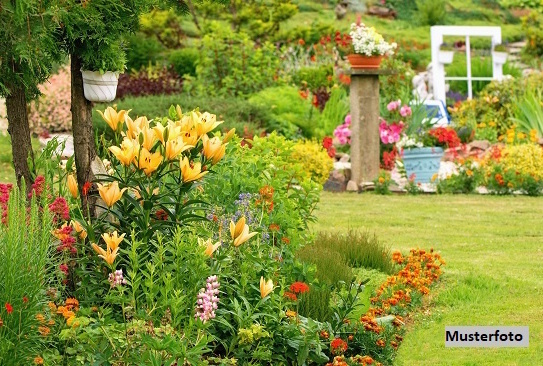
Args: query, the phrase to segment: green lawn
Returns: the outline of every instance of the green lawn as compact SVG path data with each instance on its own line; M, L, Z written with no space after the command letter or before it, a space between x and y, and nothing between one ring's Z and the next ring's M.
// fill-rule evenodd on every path
M410 326L397 358L396 365L543 365L543 264L543 224L543 200L529 197L459 196L380 196L372 194L333 194L324 192L317 214L319 220L314 226L315 230L343 230L349 227L365 228L376 233L380 239L394 248L406 252L412 247L433 248L441 253L447 263L441 283L434 291L430 307L419 312ZM528 325L530 332L530 347L515 349L448 349L444 347L444 328L448 325Z

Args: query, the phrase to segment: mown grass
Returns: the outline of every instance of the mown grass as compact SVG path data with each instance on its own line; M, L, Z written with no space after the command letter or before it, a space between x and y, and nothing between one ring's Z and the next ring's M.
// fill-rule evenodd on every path
M543 249L542 202L539 198L466 195L410 196L379 196L371 194L339 194L323 193L317 214L318 220L313 229L343 231L353 228L366 229L376 233L379 239L393 248L405 252L414 247L433 248L441 253L447 263L442 281L432 294L431 307L417 313L398 354L396 365L543 365L543 309L540 304L543 293ZM444 328L449 325L524 325L530 328L530 348L475 349L444 348Z

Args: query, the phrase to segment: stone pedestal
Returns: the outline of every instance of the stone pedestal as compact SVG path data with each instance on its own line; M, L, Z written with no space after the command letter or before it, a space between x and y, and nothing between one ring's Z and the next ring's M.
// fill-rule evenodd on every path
M351 165L352 179L358 184L371 181L377 177L379 173L380 159L379 161L380 151L379 122L379 75L389 75L394 72L390 70L374 69L353 69L349 72L351 76L350 93L351 135Z

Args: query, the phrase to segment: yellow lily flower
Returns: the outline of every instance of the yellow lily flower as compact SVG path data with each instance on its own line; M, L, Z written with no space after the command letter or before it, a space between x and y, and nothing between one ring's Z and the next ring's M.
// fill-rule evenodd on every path
M104 112L97 110L97 111L114 132L118 130L119 124L123 124L125 122L125 118L130 111L122 110L118 112L111 107L107 107Z
M166 129L166 127L160 123L157 123L152 129L154 132L157 139L160 140L163 145L165 144L164 133Z
M146 175L149 176L155 171L156 171L158 167L162 162L163 158L159 151L152 154L145 148L142 148L139 154L137 167L143 170Z
M118 182L115 181L107 185L103 185L99 183L97 184L99 192L101 197L108 207L112 207L122 196L124 192L128 188L119 189Z
M142 146L146 149L150 151L156 142L157 141L157 137L153 129L152 129L148 127L144 127L139 134L143 134L143 141Z
M182 138L180 137L175 138L177 139L170 139L166 142L165 155L165 159L168 160L172 160L178 156L182 152L194 147L195 146L185 144Z
M118 247L114 250L112 250L108 247L106 251L94 243L92 243L92 247L99 257L103 259L110 265L112 265L118 253L117 253L119 248Z
M182 135L181 135L185 144L195 146L198 141L199 138L196 131L195 130L192 130L188 131L182 132Z
M198 136L202 136L202 135L206 134L216 128L220 124L224 121L216 121L216 115L206 112L201 114L195 124L196 131Z
M69 174L67 178L67 186L73 198L77 198L79 194L77 181L73 174Z
M245 222L245 217L241 217L235 225L233 221L230 222L230 228L231 236L234 241L234 246L238 247L239 246L257 234L256 232L249 233L249 226Z
M124 239L125 234L124 233L120 236L119 237L117 231L112 232L111 234L107 233L102 234L102 237L107 245L108 248L112 250L116 250L119 246L119 245Z
M218 137L214 137L210 139L206 134L202 136L203 148L203 155L208 159L212 159L213 164L215 164L219 161L224 157L226 145L223 145L221 141Z
M177 139L177 138L181 136L182 132L181 127L176 124L175 122L169 121L168 124L168 141Z
M260 288L261 298L263 299L270 294L273 290L274 284L273 286L273 282L270 278L267 282L261 275L260 284Z
M179 119L182 119L183 115L181 107L178 105L176 105L176 112Z
M192 167L187 157L183 157L180 161L180 167L182 175L183 182L188 182L197 180L204 176L209 171L201 171L201 163L194 163Z
M74 231L79 234L80 239L84 239L83 240L87 237L87 232L79 222L75 220L71 220L71 222L70 223Z
M204 254L210 257L212 257L214 252L221 246L221 243L219 242L212 244L211 238L206 241L198 237L198 241L201 246L205 246L205 249Z
M235 128L232 128L232 129L228 131L223 139L223 143L225 144L229 141L230 141L233 136L234 136L236 131Z
M129 166L134 160L139 149L139 145L136 141L129 138L125 137L121 143L121 147L115 146L111 146L109 149L121 163L125 166Z
M137 139L140 133L144 127L148 127L149 126L149 122L145 116L140 117L133 121L130 117L127 116L126 120L127 128L126 136L132 139Z

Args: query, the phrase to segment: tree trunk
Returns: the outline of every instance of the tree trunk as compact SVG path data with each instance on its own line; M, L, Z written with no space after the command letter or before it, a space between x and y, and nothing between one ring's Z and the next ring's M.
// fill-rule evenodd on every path
M77 172L77 180L81 198L83 212L86 216L88 212L92 218L95 211L96 195L84 195L82 190L86 182L92 183L95 178L91 165L97 156L94 140L94 135L92 123L92 103L84 98L83 81L81 70L81 59L76 55L71 54L71 102L72 124L73 137L74 145L75 161Z
M28 163L29 155L33 160L33 155L30 135L26 97L24 87L20 86L10 86L10 94L6 99L6 106L8 122L8 131L11 137L13 159L16 177L18 186L21 187L22 180L24 180L28 191L31 187L32 182L33 183Z

